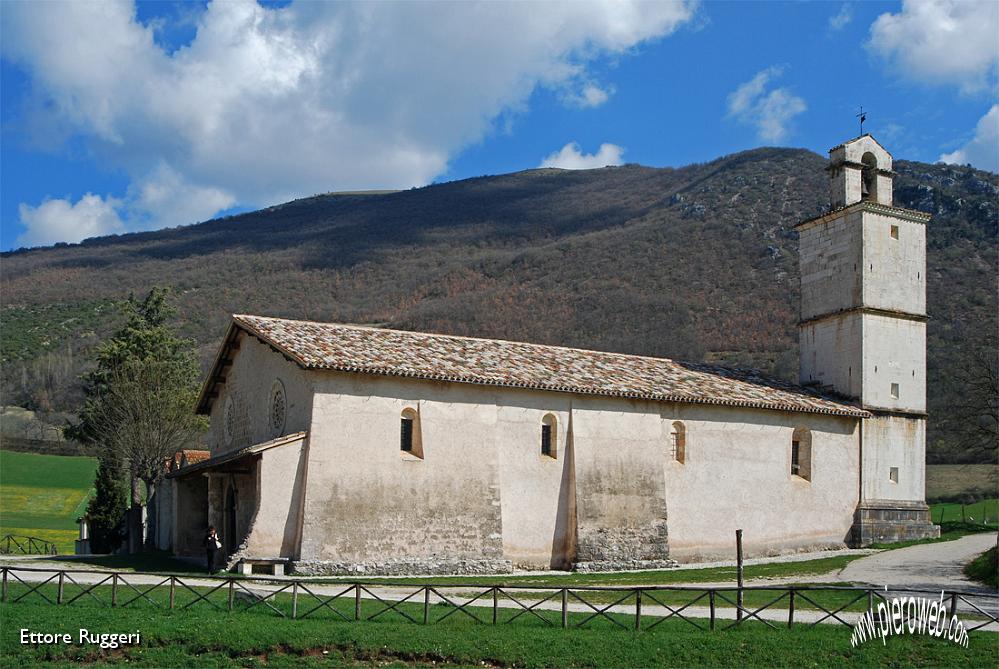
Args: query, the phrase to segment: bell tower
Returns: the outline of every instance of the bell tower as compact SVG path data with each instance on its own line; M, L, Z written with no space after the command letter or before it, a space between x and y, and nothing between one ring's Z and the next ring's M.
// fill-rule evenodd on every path
M854 400L872 414L860 424L860 500L855 515L852 540L855 545L938 536L939 528L931 524L925 494L926 363L926 228L930 215L893 206L891 154L868 133L831 149L828 170L831 205L830 211L798 224L801 297L799 329L800 383L822 387Z

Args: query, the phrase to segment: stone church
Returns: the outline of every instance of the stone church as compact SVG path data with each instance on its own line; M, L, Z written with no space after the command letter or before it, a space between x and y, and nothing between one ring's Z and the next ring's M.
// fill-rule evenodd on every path
M196 407L210 418L209 458L173 470L170 545L176 554L201 556L205 526L218 526L231 565L273 564L307 574L362 573L487 573L519 568L600 570L661 567L684 561L732 555L735 530L741 527L749 556L936 536L924 499L926 404L925 214L892 206L892 157L873 137L864 134L830 151L831 210L798 224L801 270L800 385L700 363L524 343L242 315L233 316Z

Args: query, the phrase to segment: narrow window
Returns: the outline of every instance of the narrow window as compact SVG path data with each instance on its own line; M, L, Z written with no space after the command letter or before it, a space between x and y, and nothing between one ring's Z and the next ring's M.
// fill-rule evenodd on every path
M811 480L812 450L812 445L811 432L806 428L800 427L795 429L792 435L791 448L791 457L790 472L792 476L796 476L806 480Z
M679 421L672 422L670 433L670 453L672 460L681 464L685 464L685 427L683 423Z
M400 453L422 459L424 456L421 430L421 423L419 414L415 409L407 408L401 413L400 424Z
M899 467L890 467L889 472L889 478L892 483L898 483L899 479Z
M897 399L899 398L899 383L892 383L890 386L890 393L892 398Z
M413 428L414 420L411 418L403 417L401 420L401 450L405 452L412 452L413 448Z
M557 458L556 441L556 419L552 414L548 414L543 418L541 428L541 455L552 458Z
M899 225L890 225L890 237L895 240L899 239Z

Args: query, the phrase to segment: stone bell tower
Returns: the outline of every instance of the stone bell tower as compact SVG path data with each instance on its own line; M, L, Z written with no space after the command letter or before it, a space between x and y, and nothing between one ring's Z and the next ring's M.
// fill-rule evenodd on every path
M925 496L926 376L926 228L930 215L895 207L892 198L892 155L868 133L830 149L829 175L831 210L798 224L801 285L799 335L801 384L821 386L854 400L873 415L860 424L860 496L851 537L855 545L938 536L939 528L931 524Z

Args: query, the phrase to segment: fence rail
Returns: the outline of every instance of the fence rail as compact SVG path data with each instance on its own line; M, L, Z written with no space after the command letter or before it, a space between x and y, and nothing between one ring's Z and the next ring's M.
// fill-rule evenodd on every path
M34 537L6 534L0 541L0 554L53 555L57 554L56 543Z
M414 624L437 624L454 617L482 624L510 624L524 616L547 627L581 628L603 620L623 629L650 630L671 618L705 631L736 628L752 620L774 629L797 625L840 624L853 627L844 614L860 615L893 595L923 595L944 601L950 617L960 612L975 616L964 627L968 632L998 624L999 596L974 592L901 588L894 591L862 586L688 586L549 586L525 584L499 585L469 583L443 584L379 581L328 582L260 577L203 577L158 573L133 573L3 566L2 571L2 602L18 603L29 599L65 607L81 601L107 607L124 608L139 605L182 610L200 606L222 611L245 610L254 608L278 616L297 620L324 614L346 621L373 621L393 614ZM752 604L741 604L748 593L771 594ZM822 604L822 593L841 593L834 604ZM859 603L866 603L864 611L847 611ZM809 616L801 613L810 606Z

